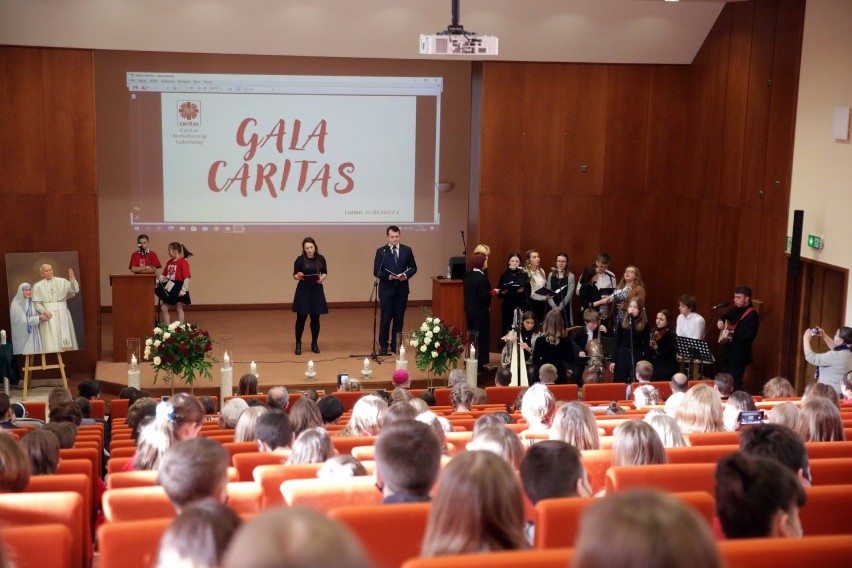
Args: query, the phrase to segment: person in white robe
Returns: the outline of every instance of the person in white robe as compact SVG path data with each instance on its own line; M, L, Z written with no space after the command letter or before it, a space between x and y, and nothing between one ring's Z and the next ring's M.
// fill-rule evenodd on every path
M39 325L43 352L47 353L72 350L78 350L78 345L71 314L67 306L67 300L74 297L81 290L72 268L68 270L68 279L53 276L53 267L49 264L43 264L39 270L43 279L34 285L32 298L38 313L48 317Z
M40 323L48 318L37 313L32 297L32 286L27 282L20 284L17 292L10 305L10 314L13 350L13 354L29 354L42 352L42 346L39 329Z

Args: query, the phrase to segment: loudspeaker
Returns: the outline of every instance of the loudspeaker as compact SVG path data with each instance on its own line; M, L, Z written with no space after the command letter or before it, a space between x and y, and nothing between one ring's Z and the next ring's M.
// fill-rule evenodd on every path
M803 230L803 220L804 210L795 210L794 213L790 259L789 269L790 274L798 274L800 263L801 249Z
M448 264L450 268L450 279L462 279L466 271L466 258L463 256L455 256L450 258Z

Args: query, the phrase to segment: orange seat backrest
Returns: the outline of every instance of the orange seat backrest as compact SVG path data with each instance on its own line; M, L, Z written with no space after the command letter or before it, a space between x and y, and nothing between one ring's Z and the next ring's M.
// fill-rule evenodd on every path
M628 416L624 418L614 418L608 417L597 419L596 417L596 424L598 428L603 428L606 436L612 436L616 428L623 423L627 421L636 419L641 420L642 416Z
M88 509L85 508L83 498L78 492L69 491L65 492L0 494L0 518L4 525L24 527L29 525L62 524L71 532L71 542L70 565L75 568L89 566L90 562L85 544L88 534L89 518Z
M416 558L410 559L403 564L401 568L454 568L462 566L466 568L564 568L571 565L574 550L566 548L557 548L559 549L512 551L506 551L476 554L439 556L430 558Z
M351 451L352 456L360 461L371 460L375 460L375 445L368 445L366 446L361 446L353 447Z
M153 470L145 470L143 471L115 472L107 475L107 490L118 489L133 487L144 487L157 485L157 478L158 472Z
M669 492L702 491L715 495L715 477L716 463L701 463L699 464L671 464L616 467L612 467L607 471L606 486L607 493L643 487L648 488L655 488Z
M128 447L135 448L136 444L136 441L130 438L124 439L115 439L113 438L110 443L110 449L111 454L115 449L122 448L126 448Z
M107 490L103 496L103 509L107 522L139 521L149 519L172 518L177 514L163 488L156 486L148 486L130 487Z
M464 431L462 432L446 432L445 435L447 442L453 443L460 452L466 449L466 444L472 440L472 431Z
M852 485L824 485L810 487L806 489L807 500L805 506L800 509L800 518L804 535L809 536L846 534L847 538L852 530Z
M16 568L41 568L47 566L54 568L70 568L72 564L72 533L68 526L61 524L44 524L12 527L8 526L4 527L2 533L2 538L11 553L5 555L13 557Z
M526 387L516 386L509 386L503 387L491 386L485 388L485 389L489 403L513 404L521 390Z
M104 400L99 399L89 400L91 409L90 418L101 419L105 418L105 409L106 405Z
M360 437L331 437L332 443L336 451L340 454L351 454L352 447L371 445L375 444L376 436L362 436Z
M391 506L378 506L372 505L335 508L328 513L328 517L347 526L358 539L372 561L372 565L377 568L397 568L407 559L418 556L428 520L431 503L404 503ZM387 538L392 534L394 538Z
M739 446L735 445L701 445L694 446L671 448L666 448L667 462L671 464L682 463L715 463L722 457L739 451Z
M102 468L102 453L95 449L91 448L72 448L70 449L60 449L60 461L66 459L85 459L92 462L92 471L93 475L101 476Z
M626 384L622 383L592 383L583 385L583 401L603 401L607 402L612 401L618 401L624 399L626 392Z
M128 463L132 461L134 457L131 456L127 457L113 457L108 461L107 466L107 471L108 475L117 472L121 472L126 465Z
M839 566L844 563L843 558L849 558L852 553L852 537L846 536L816 536L797 539L771 538L737 539L721 541L717 543L721 558L729 568L747 567L752 568L778 568L782 566Z
M739 432L709 432L686 434L684 436L691 446L706 445L735 445L739 446Z
M91 525L88 521L92 516L94 510L93 497L93 487L92 478L82 474L74 473L70 474L60 474L36 476L31 476L25 494L40 493L57 493L74 492L79 494L82 499L86 521L81 532L84 544L91 539ZM86 553L88 556L88 548L85 548Z
M809 461L812 483L815 485L839 485L852 483L852 458L827 458L823 459L812 459Z
M222 444L223 446L228 452L231 459L231 465L235 465L233 459L234 455L245 453L254 453L258 452L258 444L254 440L249 442L229 442Z
M668 399L672 395L671 382L669 381L652 381L648 383L657 389L660 395L660 399L664 401Z
M26 410L26 414L28 418L36 419L46 421L47 411L47 403L43 401L24 401L22 403Z
M581 452L582 462L589 479L593 495L604 488L606 484L606 472L612 464L613 449L600 449L598 450L585 450Z
M555 396L557 401L573 401L578 400L579 388L576 384L553 384L548 386L548 390Z
M837 441L833 442L809 442L805 444L809 459L824 459L829 458L852 457L852 441Z
M110 453L111 453L110 459L133 457L135 455L136 447L135 443L132 445L122 446L113 448Z
M340 400L344 409L344 412L352 410L356 402L361 398L371 393L368 392L359 391L339 391L329 394Z
M299 465L266 465L256 466L253 473L254 481L260 485L262 493L261 502L261 508L266 508L284 504L284 500L280 490L281 484L287 479L311 479L316 478L316 474L322 464L301 464Z
M258 484L253 481L236 481L227 483L227 489L228 497L227 506L239 514L252 514L261 511L262 488Z
M251 453L240 453L232 456L232 462L238 473L238 479L241 481L254 481L254 468L261 465L269 465L282 464L287 459L287 455L276 453L256 451L257 448L255 444L255 451Z
M375 479L371 476L361 476L346 479L341 481L324 479L293 479L285 481L280 485L280 490L285 502L291 506L302 506L324 514L336 507L356 505L378 505L381 501L382 495L375 485Z
M110 401L110 417L112 421L118 418L126 419L127 415L129 399L114 399Z
M441 406L451 406L450 396L452 389L448 388L437 388L433 391L436 401L436 405Z
M100 568L148 568L155 565L156 557L162 535L172 522L171 518L113 523L105 523L98 528L99 558Z

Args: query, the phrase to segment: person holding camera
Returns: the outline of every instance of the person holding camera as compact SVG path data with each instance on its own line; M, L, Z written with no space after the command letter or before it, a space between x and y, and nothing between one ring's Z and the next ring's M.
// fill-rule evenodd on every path
M137 239L137 250L132 253L129 265L129 269L135 274L151 274L155 273L155 269L160 269L162 265L156 253L149 248L149 237L145 234L140 234Z
M817 367L816 376L818 382L828 384L840 395L842 381L845 374L852 369L852 328L845 326L838 329L832 339L822 328L816 327L806 330L803 335L803 345L804 355L807 362ZM830 351L821 353L814 352L810 340L814 337L821 337Z

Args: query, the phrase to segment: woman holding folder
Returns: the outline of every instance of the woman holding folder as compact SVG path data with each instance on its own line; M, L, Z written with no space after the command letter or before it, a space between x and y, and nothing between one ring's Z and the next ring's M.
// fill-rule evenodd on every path
M323 283L327 275L327 264L325 258L319 254L315 240L309 236L302 240L302 254L294 260L293 278L298 281L294 297L292 309L297 315L295 326L295 337L296 341L295 354L300 355L302 351L301 340L307 318L310 314L311 350L315 353L320 353L318 345L318 338L320 330L320 315L329 312L324 292Z

